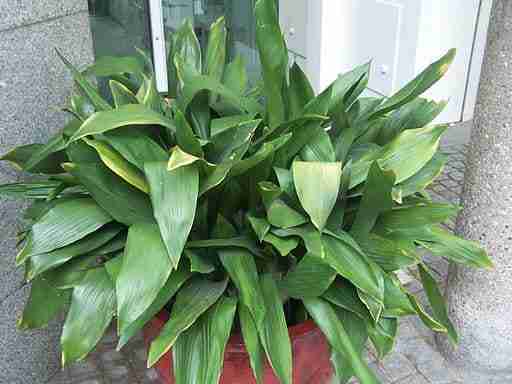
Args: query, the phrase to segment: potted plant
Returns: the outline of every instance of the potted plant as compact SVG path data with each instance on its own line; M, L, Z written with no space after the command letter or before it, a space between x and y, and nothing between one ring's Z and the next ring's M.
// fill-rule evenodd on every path
M440 137L447 127L431 124L447 103L426 100L419 96L445 74L456 53L452 50L391 97L362 97L369 78L369 63L344 74L317 96L297 63L289 66L287 49L278 22L275 0L257 0L255 10L263 82L249 88L242 57L226 64L226 31L223 18L212 25L206 54L202 54L191 24L187 21L173 37L169 55L170 93L164 98L156 90L148 57L103 58L81 73L63 58L73 75L76 86L67 109L74 118L46 144L32 144L14 149L2 158L38 176L34 181L1 186L0 193L33 201L24 214L27 224L20 233L17 263L25 266L27 280L32 282L31 294L18 324L23 330L43 326L61 311L68 311L61 338L63 365L84 359L116 317L120 348L144 328L149 344L148 366L157 365L165 383L310 383L345 382L355 375L363 384L379 382L361 356L366 342L371 342L381 358L391 351L401 316L418 316L432 331L444 333L456 344L458 338L435 280L421 258L420 248L471 267L490 268L492 263L478 244L459 238L442 228L442 223L456 215L459 207L432 201L425 189L442 170L446 158L437 152ZM429 311L400 282L395 273L404 268L417 269L430 304ZM89 78L108 78L111 102L101 96Z

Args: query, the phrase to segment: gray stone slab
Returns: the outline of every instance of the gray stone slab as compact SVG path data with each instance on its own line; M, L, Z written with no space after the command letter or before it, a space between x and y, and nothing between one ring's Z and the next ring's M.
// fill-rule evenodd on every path
M22 0L10 1L4 0L0 2L0 31L14 28L29 24L40 22L50 19L68 15L89 9L87 0Z
M45 384L59 369L60 353L57 347L60 334L60 321L54 321L46 328L42 330L26 332L18 332L16 328L16 320L21 313L30 287L26 286L4 300L0 304L0 384Z
M43 142L54 132L63 126L68 116L60 110L66 103L72 84L70 75L55 53L54 48L58 48L74 63L80 67L91 62L92 58L91 38L87 12L57 19L50 22L12 30L0 32L0 103L1 107L0 122L0 153L4 153L16 146L33 142ZM24 203L9 199L0 199L0 225L3 229L0 233L0 287L2 287L2 276L14 271L15 237L20 226L19 218ZM13 182L19 179L19 175L7 164L0 163L0 183Z
M461 368L466 375L465 383L509 382L512 375L512 322L508 316L512 311L512 169L512 116L510 112L512 105L512 74L510 67L512 60L512 2L504 0L495 0L493 8L475 118L470 147L468 152L463 204L464 208L458 222L458 232L464 237L481 242L493 260L496 268L489 270L479 270L452 266L449 273L448 286L449 313L460 333L460 342L457 349L442 339L439 344L447 357ZM494 381L488 381L480 378L473 380L479 373L487 375Z

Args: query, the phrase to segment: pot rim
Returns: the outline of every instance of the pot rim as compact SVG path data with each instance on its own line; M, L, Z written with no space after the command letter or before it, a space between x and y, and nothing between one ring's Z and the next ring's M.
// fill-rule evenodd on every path
M291 342L305 337L315 331L320 330L316 324L313 320L307 320L299 324L288 327L288 330ZM241 334L235 333L230 336L228 343L230 352L236 352L247 353L243 339ZM169 318L169 312L164 309L156 315L153 319L158 327L163 327Z

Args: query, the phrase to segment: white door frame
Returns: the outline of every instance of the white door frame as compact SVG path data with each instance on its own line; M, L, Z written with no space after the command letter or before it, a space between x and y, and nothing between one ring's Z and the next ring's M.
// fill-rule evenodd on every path
M168 93L167 55L163 18L163 13L162 0L149 0L150 25L152 45L153 61L156 86L158 91L162 93Z

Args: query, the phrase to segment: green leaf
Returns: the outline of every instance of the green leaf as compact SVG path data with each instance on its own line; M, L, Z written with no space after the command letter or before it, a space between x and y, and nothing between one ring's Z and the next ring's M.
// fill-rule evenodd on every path
M309 162L336 162L336 154L329 135L326 131L320 131L314 138L303 147L300 153L302 160Z
M198 157L202 157L203 153L200 142L196 136L195 136L191 126L189 124L180 110L176 108L175 110L176 132L176 136L177 144L186 152L190 154Z
M395 177L392 171L383 171L377 162L374 162L370 168L363 195L355 220L351 228L350 233L353 237L359 240L367 237L374 226L379 216L383 213L392 209L393 205L392 190L395 183Z
M401 317L416 314L416 309L412 306L407 293L403 289L399 279L393 274L383 274L385 286L384 305L385 308L384 317Z
M58 188L60 187L61 183L56 181L43 181L38 182L20 183L8 184L0 185L0 196L15 198L28 199L45 199Z
M442 172L447 161L447 156L439 153L436 153L430 161L414 175L395 186L393 193L400 196L403 198L425 190Z
M226 66L226 70L224 76L223 82L227 88L236 94L242 95L245 91L247 87L248 82L248 78L246 70L246 66L244 57L238 53L233 61Z
M57 316L69 302L70 296L70 291L64 291L56 289L48 280L46 276L40 276L32 282L29 297L26 303L21 316L17 321L17 327L23 330L41 328L46 326L51 320Z
M231 247L245 249L249 250L253 255L257 256L261 256L261 251L257 244L247 237L237 237L226 239L216 239L200 240L188 241L186 245L188 249L215 248L220 248Z
M151 203L147 195L138 190L114 175L110 170L101 163L81 164L72 163L65 166L66 170L78 179L85 187L93 197L95 201L117 221L124 224L129 225L139 222L148 222L153 220L152 209Z
M78 198L80 199L69 200L58 203L40 218L32 227L25 246L16 258L17 264L20 265L29 257L40 254L47 253L75 242L81 239L100 228L107 223L112 221L112 217L95 203L94 200L87 198Z
M386 171L390 170L394 172L396 176L396 183L399 183L413 176L425 166L432 158L437 151L439 145L440 137L446 129L446 126L430 126L424 128L407 130L402 133L378 152L368 157L358 161L354 161L352 169L352 177L350 187L355 187L365 180L372 162L377 160L382 169Z
M151 343L149 352L148 363L148 367L153 366L164 354L170 350L180 335L194 324L197 319L221 297L227 286L227 280L216 282L197 277L188 281L185 285L179 292L176 298L176 302L173 306L170 318L163 328L159 336Z
M107 225L99 230L90 234L78 241L67 246L55 250L51 252L35 255L29 258L27 262L26 273L26 277L29 281L50 269L55 268L67 262L75 257L88 253L107 243L115 237L123 229L118 225Z
M262 70L269 124L271 128L276 127L286 119L285 102L283 92L286 85L286 79L288 72L288 52L285 41L280 28L277 8L275 0L258 0L255 5L256 29L256 39Z
M264 362L265 364L264 355L264 350L260 342L256 325L252 316L248 309L244 306L239 306L238 311L241 331L243 336L244 344L248 352L251 366L257 384L263 384Z
M90 116L74 134L69 140L72 142L89 135L94 135L111 131L121 127L139 125L159 125L175 132L175 127L172 121L168 119L164 116L140 104L127 104L119 107L111 111L97 112Z
M144 325L152 319L159 312L160 312L182 286L192 275L188 270L188 265L182 265L175 271L172 271L167 281L163 287L158 293L155 299L142 315L141 315L133 322L120 334L120 338L116 349L119 350L124 346L125 346L130 339L140 332Z
M421 227L445 222L458 214L460 208L451 204L437 203L420 203L413 206L391 210L381 215L379 222L379 226L384 228L389 231L406 230L415 227Z
M303 300L305 307L324 334L332 348L345 356L348 360L354 373L362 384L375 384L379 383L373 372L366 365L340 320L331 305L322 299L318 298L308 298Z
M110 77L115 75L130 74L138 75L144 72L144 66L136 57L132 56L118 57L120 56L103 56L96 59L95 63L88 67L83 73L83 75L87 76Z
M253 230L257 236L260 242L263 241L263 240L269 231L271 227L270 223L264 218L257 217L251 214L247 214L247 218Z
M234 151L249 141L260 124L262 120L251 120L249 121L244 121L229 129L217 134L216 136L212 137L210 149L208 152L208 156L209 160L215 163L221 163L230 160Z
M217 135L221 134L228 131L232 128L234 128L243 123L249 122L249 121L253 120L253 116L249 114L243 114L239 115L228 116L214 119L211 120L211 125L210 129L212 138Z
M309 252L320 257L324 257L324 250L321 238L321 235L312 225L308 224L298 227L291 228L285 229L273 229L272 233L280 237L285 237L296 236L302 239L308 252Z
M219 249L218 253L221 261L232 281L240 293L240 298L242 305L246 306L251 313L258 327L262 324L265 318L265 305L258 279L258 271L253 256L248 252L242 249Z
M120 131L112 131L101 136L101 140L105 141L124 157L128 161L142 171L144 171L144 163L148 162L165 161L169 160L169 154L159 145L156 142L141 131L127 129Z
M158 225L149 223L139 223L131 226L128 232L122 267L116 282L116 287L118 314L118 329L121 334L135 321L140 317L156 298L158 294L167 281L172 270L172 266L164 244L161 238Z
M187 70L193 71L196 74L200 74L202 70L202 65L201 48L198 40L195 34L194 27L191 20L187 18L176 32L176 36L174 38L174 42L173 51L174 57L178 56L183 62L187 66Z
M185 249L184 252L185 256L189 259L190 263L190 268L191 272L196 272L204 274L208 274L213 272L217 269L215 264L216 258L212 257L208 252L193 251L189 249Z
M173 267L177 268L183 250L193 224L196 209L199 185L199 176L197 168L193 165L179 168L173 171L167 171L167 162L145 163L146 176L150 185L151 198L154 210L154 215L159 226L163 241L167 249Z
M350 243L328 235L323 235L322 240L325 250L325 261L342 276L350 281L361 290L371 296L382 304L384 295L383 288L379 283L379 277L375 270L360 249L355 247Z
M419 259L416 252L416 247L412 241L402 240L391 237L391 238L383 237L373 233L370 233L367 237L358 239L358 243L368 258L379 265L384 271L395 271L409 267L418 263Z
M372 118L385 114L404 105L418 97L444 76L448 70L455 57L456 53L456 49L451 49L441 58L428 67L414 79L385 101L375 112L372 116Z
M315 97L314 91L306 75L296 62L292 66L289 74L290 78L290 82L287 95L289 107L289 114L288 119L291 120L301 117L305 106Z
M63 365L82 360L92 351L101 338L108 327L115 312L115 292L113 284L104 267L90 270L79 284L73 290L71 305L64 325L61 338L62 354L62 361Z
M333 163L307 162L295 161L292 166L294 183L296 191L303 208L309 215L314 225L321 231L324 229L330 214L336 202L340 186L342 171L341 163ZM317 186L321 186L320 190Z
M138 100L131 90L123 84L119 82L114 80L109 80L109 86L116 108L129 104L138 104Z
M90 146L94 148L97 152L102 161L109 169L120 177L125 181L132 185L144 193L149 193L149 187L143 173L136 167L125 159L114 149L107 144L101 141L84 138L83 140Z
M421 128L432 122L443 110L446 106L448 102L442 102L438 103L421 98L418 98L396 110L388 117L386 119L385 125L381 128L377 140L377 144L384 145L393 139L405 129L412 129Z
M267 209L267 218L270 224L276 227L285 229L295 227L307 223L308 220L302 214L291 208L281 199L277 199L270 203Z
M193 384L197 383L212 384L217 384L220 378L224 357L224 351L231 333L231 329L236 311L237 300L233 298L223 297L202 316L196 322L192 327L180 335L173 349L173 360L176 384Z
M368 62L357 67L343 74L339 75L330 87L332 90L332 97L329 106L329 112L330 116L338 114L340 110L346 107L350 107L353 103L366 87L368 82L371 62Z
M447 333L447 328L435 319L428 313L424 309L422 305L416 297L410 293L406 293L412 306L413 306L417 314L420 319L424 324L426 326L435 332L442 333Z
M287 273L283 280L279 282L279 287L289 296L298 299L309 297L316 297L320 296L326 291L336 278L337 272L333 269L322 259L317 256L308 253L303 258L296 266Z
M450 340L454 345L458 344L458 337L457 332L453 324L449 318L445 300L440 290L436 281L426 267L420 264L418 268L422 284L432 309L435 319L441 323L446 328Z
M282 256L287 256L292 251L299 245L299 240L294 238L281 238L271 233L269 233L264 236L263 242L264 241L267 243L272 244L274 248L276 248L281 255Z
M227 34L225 18L221 17L212 24L210 28L205 68L206 73L213 78L220 81L224 73L224 69L226 60L226 42Z
M322 296L325 299L336 306L344 309L353 313L366 322L371 321L368 309L363 303L358 295L357 288L348 281L348 280L338 277Z
M398 327L398 323L397 319L393 318L384 318L384 317L379 320L375 327L371 324L367 324L369 336L377 352L377 356L379 359L383 359L392 351L397 333Z
M90 101L97 111L105 111L112 110L112 108L100 95L98 91L86 78L86 77L79 72L60 52L59 50L55 50L57 54L71 73L76 84L83 93Z
M265 319L258 328L261 341L271 366L274 372L282 384L292 384L292 349L282 303L276 283L270 274L260 276L260 284L262 291L266 309Z

